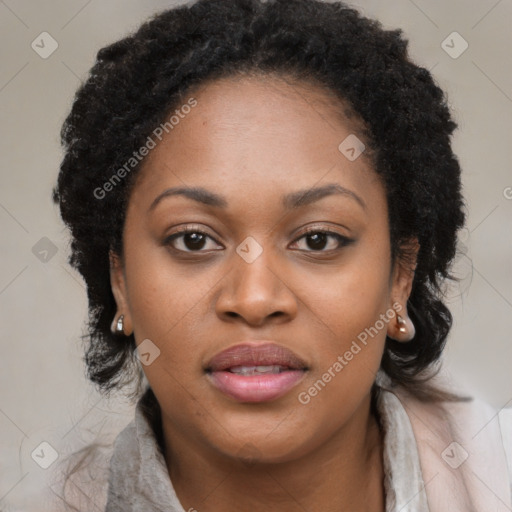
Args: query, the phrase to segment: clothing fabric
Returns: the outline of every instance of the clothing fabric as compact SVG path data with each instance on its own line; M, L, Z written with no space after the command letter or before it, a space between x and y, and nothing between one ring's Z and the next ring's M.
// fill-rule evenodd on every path
M376 405L383 432L384 487L386 498L386 512L439 512L449 510L464 512L511 512L512 506L512 410L503 410L499 414L486 404L476 400L444 407L420 403L403 391L380 389ZM111 460L106 512L156 511L161 512L185 512L175 492L154 430L139 401L136 408L134 420L117 436Z

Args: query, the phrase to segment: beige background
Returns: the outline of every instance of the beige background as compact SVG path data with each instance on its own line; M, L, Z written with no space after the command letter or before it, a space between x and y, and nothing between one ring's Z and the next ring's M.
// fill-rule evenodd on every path
M50 196L60 162L59 129L70 107L74 92L93 63L97 49L135 29L148 15L178 3L169 1L101 0L49 0L42 2L23 0L0 0L0 57L1 163L0 214L2 263L0 273L1 354L0 371L0 510L41 510L28 497L45 483L46 472L34 463L29 454L43 441L47 441L61 454L88 441L101 426L114 433L132 416L129 404L109 403L94 392L84 378L80 337L86 315L86 295L81 279L67 266L68 238ZM468 208L468 228L461 239L469 254L458 259L456 270L463 281L448 294L455 323L445 354L445 369L453 379L496 407L512 406L512 339L512 180L511 163L512 141L512 68L510 64L512 4L509 0L414 0L358 0L350 3L369 16L375 16L388 27L401 27L409 39L412 58L431 70L446 92L459 127L453 143L464 170L463 180ZM457 60L450 57L440 45L453 30L461 34L470 46ZM58 42L58 50L44 60L30 47L33 40L45 30ZM31 250L45 236L56 246L57 253L44 264ZM104 412L113 408L118 414Z

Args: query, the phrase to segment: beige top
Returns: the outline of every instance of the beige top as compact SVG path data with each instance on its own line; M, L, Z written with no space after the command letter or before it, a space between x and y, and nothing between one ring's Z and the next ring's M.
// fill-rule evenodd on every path
M377 405L384 431L384 457L386 504L386 512L436 512L440 510L460 510L466 512L511 512L512 496L512 410L503 410L488 417L492 410L488 405L475 401L463 406L477 412L478 420L481 424L480 431L476 432L475 425L467 423L469 440L487 435L497 448L496 453L487 453L487 466L470 466L469 461L478 460L477 447L465 439L464 446L454 440L448 443L436 433L436 420L433 414L425 416L427 409L393 392L382 390ZM138 404L134 420L117 437L110 465L110 477L106 512L154 511L171 512L185 512L176 495L153 431ZM437 435L440 446L446 446L441 453L435 452L437 459L430 459L426 453L435 443L431 440L421 441L430 444L419 451L414 429L419 437L427 439L428 435ZM489 471L499 472L498 480L494 481ZM503 475L503 460L508 460L508 468ZM503 439L495 439L496 435L496 425ZM499 484L503 482L503 476L508 483L507 489ZM454 433L452 428L442 428L443 432ZM464 508L457 508L461 504L472 503ZM450 484L450 478L454 479L455 485ZM418 425L423 425L426 435ZM464 474L459 468L465 468ZM484 508L479 503L485 503Z

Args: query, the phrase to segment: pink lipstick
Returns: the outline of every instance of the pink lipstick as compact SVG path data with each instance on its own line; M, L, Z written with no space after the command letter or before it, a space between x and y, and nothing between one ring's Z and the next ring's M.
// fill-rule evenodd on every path
M210 360L205 369L211 383L220 391L226 395L238 401L245 402L262 402L274 400L288 393L304 376L308 369L306 363L290 350L280 345L271 342L253 341L236 345L217 354Z

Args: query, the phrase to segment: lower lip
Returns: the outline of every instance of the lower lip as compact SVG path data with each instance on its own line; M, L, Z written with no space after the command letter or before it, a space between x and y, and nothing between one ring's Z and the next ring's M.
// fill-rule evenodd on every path
M305 372L301 370L291 370L275 374L268 374L245 376L240 375L227 371L219 371L209 374L210 380L216 388L230 397L243 402L264 402L274 400L288 393L304 376Z

